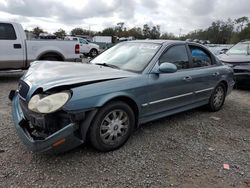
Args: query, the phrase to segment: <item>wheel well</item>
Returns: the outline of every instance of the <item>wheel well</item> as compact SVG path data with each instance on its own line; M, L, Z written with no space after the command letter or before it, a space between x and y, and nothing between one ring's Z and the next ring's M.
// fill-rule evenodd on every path
M47 57L53 57L59 60L59 61L63 61L65 59L62 57L63 56L55 52L47 52L49 53L42 54L38 59L38 60L42 60Z
M228 85L226 81L224 80L219 83L223 84L225 86L226 92L228 89Z
M133 111L135 115L135 129L138 125L138 122L139 110L137 105L135 101L128 97L122 96L118 97L117 97L110 100L104 104L104 105L111 102L116 101L120 101L124 102L130 106Z

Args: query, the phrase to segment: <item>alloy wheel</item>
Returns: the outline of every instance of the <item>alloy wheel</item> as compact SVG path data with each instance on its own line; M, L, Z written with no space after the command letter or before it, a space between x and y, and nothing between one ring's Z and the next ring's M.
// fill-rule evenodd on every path
M101 124L100 129L100 137L101 139L105 144L112 145L120 141L126 134L128 132L129 122L128 114L124 111L120 109L118 110L114 110L108 113L104 118Z
M225 93L223 88L224 87L220 86L216 88L213 98L213 102L215 107L218 108L223 104L224 97Z

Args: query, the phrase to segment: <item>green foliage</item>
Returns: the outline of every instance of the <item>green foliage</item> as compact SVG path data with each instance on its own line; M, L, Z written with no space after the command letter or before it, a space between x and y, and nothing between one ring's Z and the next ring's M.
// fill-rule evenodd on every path
M142 29L139 27L135 27L133 28L132 28L127 31L127 35L129 36L133 36L137 39L143 39L144 37Z
M212 43L216 43L221 44L230 43L231 37L233 33L234 28L234 24L231 19L229 19L226 21L218 20L214 22L212 22L211 26L204 30L196 30L186 35L185 38L195 39L204 40L208 40Z
M179 39L172 33L164 32L166 33L163 33L160 37L161 39L170 40L174 40Z
M151 27L146 24L142 27L144 28L136 27L134 27L130 29L128 29L125 27L123 22L119 23L118 22L116 27L112 27L106 28L100 33L97 33L105 36L110 36L127 37L132 36L136 38L137 39L147 39L145 38L154 39L159 39L160 37L160 27L159 25L153 26Z
M241 17L237 19L235 19L236 29L237 32L240 32L245 28L243 27L249 23L249 21L248 17L244 16L242 17Z
M72 29L70 33L72 34L70 35L87 35L92 36L96 33L94 32L89 30L83 29L79 27Z
M60 29L54 33L55 36L59 38L63 38L67 35L66 34L65 30L61 29Z
M247 27L245 27L239 34L238 32L238 36L239 40L250 39L250 23L248 23Z
M225 20L227 21L219 20L215 21L211 23L211 24L208 28L204 29L195 30L185 35L181 36L176 36L172 33L165 32L161 36L160 30L160 26L158 25L149 26L148 24L144 24L143 27L134 27L130 29L127 29L124 22L119 22L113 27L109 27L104 29L103 31L97 32L92 31L83 29L79 27L73 29L71 32L72 35L87 35L91 36L98 35L118 37L127 37L132 36L137 39L157 39L182 40L191 39L208 40L212 43L224 44L231 43L236 43L242 40L246 39L250 39L250 28L249 17L243 16L233 21L230 19ZM54 33L57 37L61 38L67 34L63 29L59 29L58 31ZM35 36L38 37L40 33L45 33L41 28L37 27L32 30L32 31Z
M36 28L33 28L32 32L35 36L36 37L40 37L38 36L42 33L48 33L46 32L42 29L38 27L34 27Z
M108 28L104 29L101 33L101 35L106 36L116 36L117 34L117 33L115 29L110 27L111 28Z

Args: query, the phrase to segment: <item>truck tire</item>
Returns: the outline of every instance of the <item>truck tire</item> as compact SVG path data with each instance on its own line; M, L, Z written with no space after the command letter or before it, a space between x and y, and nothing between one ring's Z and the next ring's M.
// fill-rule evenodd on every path
M39 60L43 60L56 61L63 61L63 58L59 55L55 53L47 53L49 54L45 54L40 57Z
M89 53L90 56L92 57L96 57L98 55L98 51L95 49L91 49Z
M49 57L45 57L40 60L43 60L56 61L60 60L59 59L55 57L51 56L47 56Z

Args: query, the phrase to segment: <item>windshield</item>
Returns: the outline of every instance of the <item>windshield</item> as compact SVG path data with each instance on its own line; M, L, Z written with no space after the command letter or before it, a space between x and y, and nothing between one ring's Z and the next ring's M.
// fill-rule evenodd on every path
M160 45L158 44L151 43L123 42L125 43L120 43L104 52L95 58L91 63L96 64L101 64L112 65L120 69L135 72L140 72L144 70L148 64L149 62L156 53L160 47Z
M237 44L228 50L226 54L231 55L248 55L248 44L239 43Z

